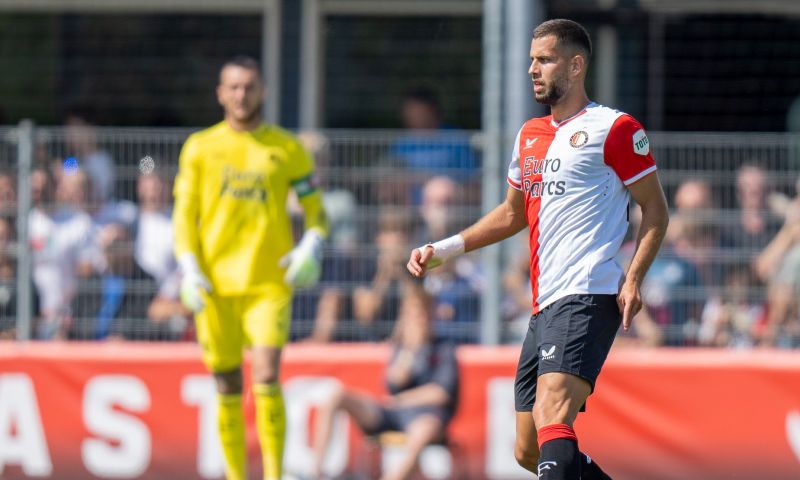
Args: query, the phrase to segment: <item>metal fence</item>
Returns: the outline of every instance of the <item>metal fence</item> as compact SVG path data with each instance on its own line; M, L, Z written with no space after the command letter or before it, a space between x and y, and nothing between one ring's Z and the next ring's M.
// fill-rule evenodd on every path
M191 340L194 334L191 318L178 301L179 275L171 255L170 194L180 148L189 131L182 129L90 129L38 128L34 132L30 171L20 172L21 129L0 127L0 202L0 336L24 338ZM793 347L800 343L795 288L800 281L800 238L790 220L800 209L794 203L800 162L800 141L796 136L772 135L654 133L651 137L661 176L673 213L668 240L642 288L648 309L636 319L634 332L620 336L619 344L749 346L760 344ZM494 176L482 174L482 134L475 132L451 132L426 135L397 131L335 131L300 134L304 143L314 152L333 231L326 248L322 282L317 288L297 292L293 306L292 341L378 341L391 335L396 319L403 314L404 264L411 248L455 232L480 216L482 187L489 182L504 182L503 171ZM468 255L430 275L424 283L432 298L436 333L458 342L480 342L481 302L493 288L501 299L496 317L483 320L500 323L503 341L521 341L530 312L527 246L523 237L502 244L502 283L487 284L480 256ZM32 317L29 325L19 309L25 254L31 254ZM31 204L22 230L17 222L17 199ZM632 240L623 249L619 260L624 263L632 252ZM302 226L296 201L288 206Z

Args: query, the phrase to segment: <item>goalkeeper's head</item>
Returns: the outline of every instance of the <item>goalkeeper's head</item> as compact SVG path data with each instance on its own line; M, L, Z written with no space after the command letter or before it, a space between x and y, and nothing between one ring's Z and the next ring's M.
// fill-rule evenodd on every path
M247 56L237 56L224 63L220 71L217 92L218 101L224 110L226 119L229 123L233 123L249 129L260 124L262 105L265 93L265 89L262 79L260 65L255 59Z

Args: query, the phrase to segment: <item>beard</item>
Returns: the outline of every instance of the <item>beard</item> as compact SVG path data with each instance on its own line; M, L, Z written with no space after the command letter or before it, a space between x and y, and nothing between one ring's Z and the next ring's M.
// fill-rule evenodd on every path
M233 114L237 121L244 123L250 123L261 117L261 113L262 107L262 103L258 103L248 110L245 114L241 115Z
M545 91L539 94L534 92L534 97L537 103L551 106L556 104L565 94L567 90L567 79L563 77L557 77L550 84L546 85Z

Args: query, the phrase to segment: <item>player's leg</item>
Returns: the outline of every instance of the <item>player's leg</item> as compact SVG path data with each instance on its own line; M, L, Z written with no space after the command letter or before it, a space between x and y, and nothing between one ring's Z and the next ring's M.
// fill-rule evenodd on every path
M264 474L264 479L275 480L282 478L283 453L285 444L286 418L284 401L280 384L278 379L280 363L281 349L270 347L259 346L252 349L252 361L253 391L255 402L257 432L261 448Z
M334 420L336 413L341 410L346 412L364 432L371 433L380 429L383 415L381 407L373 398L363 394L346 390L343 386L339 386L331 395L328 400L318 409L315 420L313 442L314 462L313 473L315 477L319 477L323 472L323 465L329 444Z
M290 295L267 295L255 297L250 297L246 302L244 315L245 333L248 337L248 342L252 344L252 372L253 390L255 402L257 431L262 453L264 479L276 480L282 477L283 456L285 443L286 421L285 407L279 379L282 348L288 339L290 315L291 299Z
M544 321L538 326L540 341L537 348L540 358L533 417L536 426L540 455L538 471L540 480L583 478L604 478L586 476L601 470L588 461L588 457L578 451L578 441L572 426L578 413L582 410L610 349L621 319L614 295L571 295L556 302L545 310ZM585 475L581 473L583 465L590 466Z
M444 423L442 418L434 414L423 414L417 416L407 424L404 430L406 437L405 449L403 457L392 471L384 473L380 480L405 480L409 478L417 467L418 458L425 447L433 442L441 439L444 433Z
M535 473L537 470L539 455L539 449L537 441L537 432L532 412L516 412L516 426L515 457L520 466L530 471Z
M242 359L242 333L241 322L232 299L209 296L206 300L206 308L195 316L198 340L202 348L204 364L214 375L217 392L217 422L220 441L225 462L226 479L231 480L245 480L247 476L247 469L244 419L242 409L242 380L240 367Z
M581 464L576 435L572 427L576 417L591 391L591 386L586 380L570 374L555 372L539 375L537 386L537 396L533 411L534 421L538 428L537 433L540 452L538 471L539 480L576 480L581 478Z
M515 384L516 434L514 455L519 465L533 473L537 471L539 452L536 433L536 428L531 411L535 402L537 385L536 381L539 363L538 352L539 337L536 325L541 322L542 312L532 316L529 325L521 350L516 373Z

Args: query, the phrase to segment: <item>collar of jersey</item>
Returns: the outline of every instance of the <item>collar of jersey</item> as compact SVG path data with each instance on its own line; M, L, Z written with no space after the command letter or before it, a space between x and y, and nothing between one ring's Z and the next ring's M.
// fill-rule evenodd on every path
M594 101L590 101L586 106L577 113L570 117L560 122L557 122L551 118L550 122L553 127L557 129L578 117L585 113L586 113L587 109L597 105Z
M242 131L234 129L227 121L223 120L224 125L227 130L236 134L243 135L253 135L261 133L269 129L269 125L265 122L260 123L257 127L251 130L246 131Z

